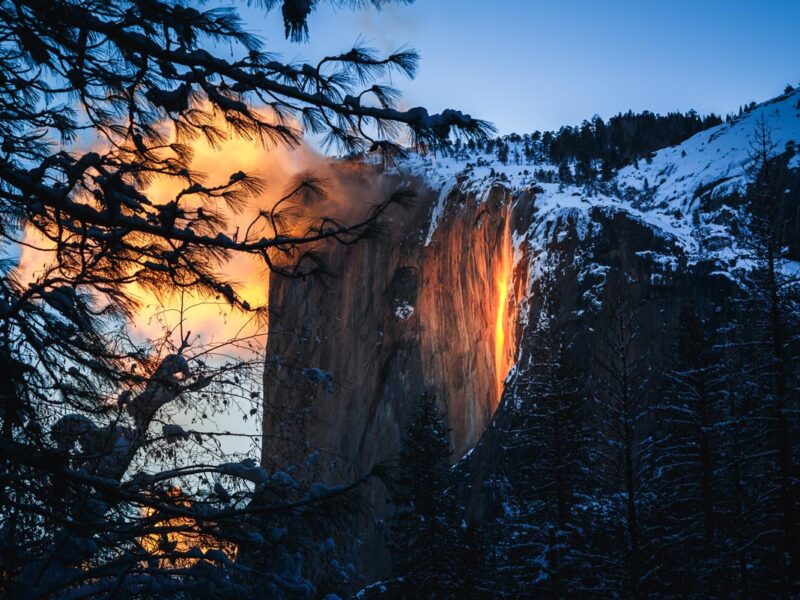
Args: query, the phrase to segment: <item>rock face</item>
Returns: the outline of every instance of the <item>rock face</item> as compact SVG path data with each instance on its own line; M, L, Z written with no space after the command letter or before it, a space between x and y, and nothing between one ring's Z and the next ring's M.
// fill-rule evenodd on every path
M440 224L429 241L424 238L436 193L421 186L419 204L410 210L394 209L387 222L389 239L333 249L326 261L337 277L321 287L318 282L275 278L270 285L270 305L278 316L271 322L267 352L272 359L265 372L266 407L265 434L298 439L341 457L343 472L362 472L397 452L416 398L425 391L435 394L451 428L454 460L475 445L497 407L504 379L512 360L515 315L510 231L512 195L498 185L482 199L454 188L442 199L445 210ZM289 452L292 445L282 442L264 444L264 461L275 460ZM281 415L303 415L287 422Z
M687 305L707 315L709 306L718 306L738 293L736 284L708 263L690 264L680 246L654 233L651 228L623 212L592 210L589 214L593 226L582 237L574 220L567 218L554 220L549 241L542 240L541 255L552 257L551 266L557 274L554 288L543 293L535 276L519 319L516 364L505 385L501 402L489 427L471 453L456 466L457 496L466 510L467 517L479 520L496 517L503 509L503 491L493 480L504 455L509 452L506 435L513 417L513 406L529 400L517 385L533 373L529 358L536 340L527 325L535 323L542 307L542 294L555 294L557 309L556 320L570 342L567 352L570 361L587 373L592 373L597 333L608 326L608 304L623 288L626 301L637 308L638 341L631 346L631 356L648 356L653 366L668 361L677 340L680 314ZM666 265L652 256L672 256L674 261ZM587 396L592 394L591 377L584 380ZM531 457L518 456L521 462Z
M403 435L421 393L433 393L451 428L453 461L475 446L497 407L514 351L516 299L523 278L512 273L511 194L497 185L480 198L457 188L438 194L416 181L420 196L414 209L394 209L385 223L390 234L383 240L333 248L326 261L336 277L322 286L319 282L274 278L270 285L270 305L276 316L270 324L265 375L264 464L300 464L312 448L322 453L324 470L313 475L333 484L365 473L378 463L391 461L399 455ZM361 567L366 575L384 573L388 560L380 524L386 498L385 488L377 483L366 492L365 502L377 508L372 518L364 517L360 523ZM433 207L440 211L440 223L428 238Z

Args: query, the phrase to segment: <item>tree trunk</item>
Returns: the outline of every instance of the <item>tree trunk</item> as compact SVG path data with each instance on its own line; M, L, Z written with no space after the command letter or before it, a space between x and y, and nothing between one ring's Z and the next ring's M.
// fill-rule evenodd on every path
M704 383L701 382L698 392L700 425L701 429L700 444L701 476L701 492L704 528L704 554L706 558L712 557L714 551L713 546L715 525L714 521L713 467L711 453L711 445L708 432L709 418L708 395Z
M627 526L629 538L629 576L631 588L631 594L634 599L639 597L639 555L638 522L636 506L636 486L633 447L634 442L630 401L630 392L626 362L623 357L623 386L622 393L624 422L624 440L625 486L627 501Z
M791 478L792 468L791 447L792 443L790 425L787 416L787 375L785 351L783 341L783 328L776 269L775 253L772 242L769 242L767 259L770 311L772 367L775 395L776 429L780 484L780 508L784 541L782 557L787 586L790 586L798 567L794 507Z

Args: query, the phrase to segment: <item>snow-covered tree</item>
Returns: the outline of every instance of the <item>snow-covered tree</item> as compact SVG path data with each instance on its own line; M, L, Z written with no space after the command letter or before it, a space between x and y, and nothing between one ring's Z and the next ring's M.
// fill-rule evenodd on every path
M162 297L190 290L200 297L221 299L236 310L264 316L266 307L250 306L224 272L228 260L239 253L258 257L266 268L290 276L308 276L325 270L316 252L326 241L351 243L369 236L388 207L409 200L408 190L397 190L353 223L309 218L300 231L290 230L280 211L260 211L246 228L236 228L224 215L239 211L265 184L241 170L215 182L192 170L192 143L201 138L214 147L234 136L265 146L296 144L305 130L345 153L380 152L387 160L404 152L397 140L405 133L419 146L436 147L452 134L480 140L490 128L453 109L432 116L424 108L395 109L396 91L383 83L390 73L413 75L419 57L404 49L383 58L363 45L308 65L282 62L245 28L235 8L157 0L12 0L0 2L0 239L5 250L25 245L48 259L31 280L20 277L5 260L0 285L0 486L0 534L4 592L11 597L156 596L215 590L215 595L309 595L313 591L300 567L300 542L287 524L348 490L301 486L286 473L270 473L251 461L198 452L192 445L210 437L164 420L179 406L206 415L235 398L248 363L213 363L187 333L160 349L132 340L125 327L138 308L133 285ZM260 2L268 18L280 7L289 38L306 37L308 15L321 2L304 0ZM289 207L325 191L318 180L305 176L290 189L280 207ZM162 469L153 452L174 443L179 464ZM169 181L179 191L166 195L151 190L153 180ZM204 540L188 547L173 536ZM258 398L257 390L248 390L244 399Z
M676 594L718 595L720 579L715 573L719 560L719 503L723 493L720 479L726 465L725 445L722 439L727 412L725 401L725 374L717 335L708 317L699 315L696 306L684 306L679 317L677 336L662 396L656 407L654 462L657 475L652 487L658 497L650 519L656 523L653 527L662 588Z
M588 459L589 434L587 429L585 392L574 364L570 338L561 316L557 284L559 265L553 264L546 267L535 282L533 296L541 302L536 321L530 324L521 353L502 408L503 456L499 475L505 483L503 495L504 510L497 523L502 532L500 570L505 591L512 597L527 593L532 597L560 597L572 595L591 586L592 570L585 564L582 513L578 507L591 488Z
M626 273L617 273L607 284L603 306L598 322L594 324L595 344L592 354L594 376L592 397L593 403L593 425L599 437L592 450L594 471L599 484L597 501L606 506L598 535L606 557L597 564L608 579L608 585L634 598L642 596L652 573L648 559L649 538L645 518L651 499L651 481L653 465L653 431L647 421L654 399L653 389L658 368L653 359L652 342L644 333L643 320L644 301L635 293Z
M779 153L774 146L770 129L762 119L752 140L748 172L750 183L744 200L749 222L738 238L750 266L744 278L744 296L739 305L741 311L738 323L745 337L740 348L751 376L748 383L759 401L750 420L761 425L759 446L747 468L752 473L757 473L764 492L759 501L761 521L758 546L764 550L753 580L756 585L760 574L766 591L783 590L787 595L797 591L798 581L796 574L800 568L800 494L797 487L800 474L800 445L798 441L798 377L800 357L800 280L794 267L792 237L797 228L796 201L792 194L792 172L787 168L791 152Z

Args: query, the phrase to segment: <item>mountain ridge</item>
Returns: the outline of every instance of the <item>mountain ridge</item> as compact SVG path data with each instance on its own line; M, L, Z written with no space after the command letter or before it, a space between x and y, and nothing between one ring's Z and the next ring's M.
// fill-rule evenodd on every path
M791 91L752 107L736 118L696 134L678 145L660 149L650 157L619 169L610 181L596 181L585 185L541 182L535 170L557 173L559 166L548 162L522 160L519 164L504 163L491 155L480 152L472 154L466 147L445 156L414 155L396 168L399 174L410 173L423 179L430 188L440 190L439 201L433 208L427 241L440 218L442 197L454 186L480 193L496 183L513 192L534 186L542 189L539 206L543 214L583 212L592 207L607 207L612 210L624 210L679 241L692 261L710 258L719 260L732 258L729 252L711 250L703 241L709 237L724 237L729 233L716 222L723 208L718 208L696 225L692 220L704 202L744 190L749 144L761 121L770 129L777 152L800 145L800 89ZM788 165L792 168L800 167L800 154L795 154ZM694 202L699 196L703 202Z

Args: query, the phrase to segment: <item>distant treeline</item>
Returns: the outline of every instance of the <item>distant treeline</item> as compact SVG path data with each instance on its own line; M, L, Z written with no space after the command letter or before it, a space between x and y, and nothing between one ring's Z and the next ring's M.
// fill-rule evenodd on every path
M580 126L564 126L557 131L535 132L526 135L513 134L483 142L468 142L467 148L496 154L501 162L531 163L536 162L550 162L554 164L574 163L576 177L583 178L601 175L606 179L617 169L647 156L660 149L678 144L699 132L722 123L723 119L716 114L702 115L693 110L685 113L673 112L663 115L645 111L637 114L631 111L611 117L607 122L597 115L591 121L585 120Z

